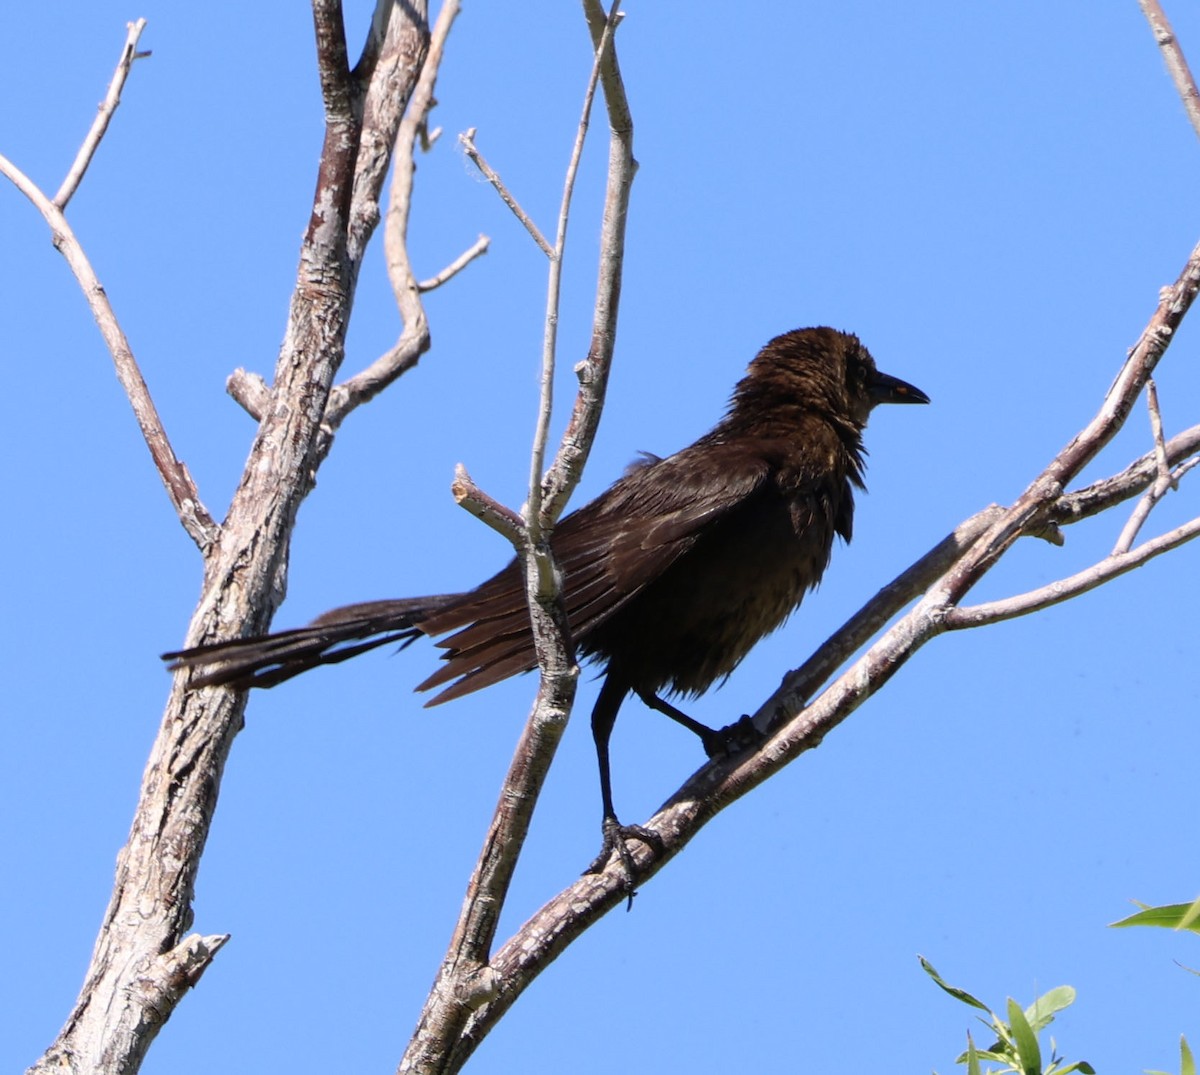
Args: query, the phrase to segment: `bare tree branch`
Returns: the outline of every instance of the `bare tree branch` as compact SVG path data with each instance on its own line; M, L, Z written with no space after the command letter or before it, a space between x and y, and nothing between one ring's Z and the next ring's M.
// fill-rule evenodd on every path
M1026 593L997 601L947 610L944 621L945 629L952 630L982 626L1029 614L1073 598L1134 569L1200 535L1200 517L1147 542L1130 551L1116 552L1081 572Z
M620 80L610 39L617 20L615 5L599 34L593 29L595 59L575 144L567 171L555 247L551 251L540 411L531 467L531 493L515 543L525 562L531 621L540 672L538 694L509 769L446 956L399 1068L401 1072L453 1072L459 1070L473 1048L462 1036L471 1014L496 999L499 981L489 961L498 920L541 788L568 720L578 674L548 537L565 497L552 516L536 502L541 480L541 457L548 422L556 336L558 289L573 184L599 72L606 76L605 87ZM601 277L613 256L609 243L620 245L624 221L624 214L603 236ZM628 191L613 193L612 183L630 183L633 169L610 169L607 202L627 203ZM617 303L614 295L605 304L607 319L602 330L609 340L615 337ZM519 218L523 215L497 178L492 182ZM627 147L633 131L626 111L623 144ZM526 217L526 226L545 251L545 242ZM590 398L584 410L601 406L602 393ZM594 430L600 416L585 413L587 428ZM586 0L585 9L592 27L592 4ZM481 495L472 490L472 501L481 503ZM554 468L562 466L561 451Z
M57 209L64 210L77 189L85 174L120 102L120 97L135 60L148 57L150 52L136 52L139 39L147 24L147 19L141 18L127 25L127 37L113 77L95 118L62 184L52 200Z
M1058 500L1051 511L1052 520L1065 525L1100 513L1148 488L1159 471L1158 452L1156 448L1141 457L1120 473L1110 478L1099 480L1080 490L1065 495ZM1165 449L1168 464L1173 467L1200 450L1200 426L1194 426L1166 442Z
M1163 427L1156 385L1154 379L1149 378L1146 385L1147 402L1156 458L1160 477L1169 477L1170 466L1167 459Z
M432 104L432 91L447 33L457 12L457 3L443 7L441 33L433 63L429 63L432 36L427 24L424 3L419 7L419 18L415 23L399 16L405 5L394 0L380 0L364 54L354 73L362 103L362 129L355 166L347 251L356 273L366 248L380 220L380 196L394 152L401 153L396 174L407 171L411 196L412 154L416 126L424 122L425 115ZM383 33L374 63L368 62L376 47L372 44ZM425 98L413 109L408 108L414 97L423 92Z
M1200 136L1200 93L1171 25L1157 0L1138 0L1164 57L1168 71L1180 96L1194 131Z
M417 285L417 290L422 293L432 291L446 283L464 269L472 261L486 253L490 244L489 238L481 234L473 245L468 248L453 261L434 276L421 281Z
M79 284L112 357L118 378L127 396L156 468L183 527L203 552L218 538L219 529L202 502L198 491L186 467L176 456L136 360L107 295L81 245L61 209L7 158L0 156L0 170L37 208L51 229L53 245L64 257Z
M633 156L633 124L615 50L600 68L610 131L607 185L602 219L599 267L591 343L587 357L576 367L580 388L553 467L543 480L543 521L557 519L581 476L583 464L596 433L605 395L614 347L623 265L625 227L632 184L637 166ZM615 26L620 17L615 7L607 18L598 0L583 0L594 48L599 49L609 23Z
M351 220L352 209L370 204L370 182L353 198L361 135L356 99L372 97L372 83L364 86L348 73L339 4L314 0L314 21L327 123L311 216L301 246L297 279L274 379L247 465L220 533L206 544L204 590L186 636L193 641L264 632L284 591L288 545L296 513L332 440L323 420L330 389L342 358L360 251L351 256L350 237L362 245L370 229L370 210ZM135 1071L159 1028L223 942L223 937L188 937L195 878L212 819L225 763L241 725L246 694L222 688L188 691L185 677L177 675L146 770L128 842L120 853L114 889L78 1001L58 1037L31 1071ZM419 52L428 35L422 0L389 3L388 40L397 42L394 66L384 44L370 77L389 78L404 56ZM380 133L378 142L394 144L395 127ZM389 112L381 109L373 122L386 123ZM397 88L407 96L412 84Z
M397 342L373 363L334 389L325 417L330 429L336 429L351 410L372 398L414 366L431 345L428 322L419 294L424 289L416 280L407 251L407 235L415 170L414 154L434 101L434 91L447 37L460 9L459 0L446 0L428 39L428 47L411 97L402 97L408 106L396 129L391 188L384 232L384 246L389 275L403 327ZM437 283L445 282L487 249L488 240L483 236L438 277ZM382 99L394 107L399 97L393 94ZM406 55L401 69L406 70L414 61ZM398 54L396 49L385 49L385 53Z
M1113 550L1114 556L1129 552L1137 535L1153 508L1174 485L1166 450L1156 388L1152 378L1147 381L1146 390L1150 422L1155 445L1154 452L1157 474L1154 484L1135 508L1120 535Z
M350 73L341 0L312 0L318 69L327 127L341 132L353 125L353 89ZM378 31L373 23L372 35ZM350 194L348 185L345 194Z
M226 392L246 410L249 415L257 421L261 421L269 405L271 397L271 389L260 375L239 367L230 374L226 382Z
M520 514L497 501L477 486L462 464L457 464L451 488L455 501L466 510L502 535L517 548L524 538L524 521Z
M552 412L562 274L572 197L576 178L589 126L592 106L602 63L607 53L615 23L611 21L606 24L596 52L584 99L581 115L567 168L548 280L538 414L530 467L529 492L525 513L531 547L536 547L542 538L543 522L541 515L541 484ZM557 519L557 515L552 515L545 520L550 528Z
M555 255L553 249L540 230L508 190L496 172L492 169L475 144L474 139L477 132L476 128L471 128L459 136L459 141L468 156L488 180L506 204L526 229L542 251L550 259Z

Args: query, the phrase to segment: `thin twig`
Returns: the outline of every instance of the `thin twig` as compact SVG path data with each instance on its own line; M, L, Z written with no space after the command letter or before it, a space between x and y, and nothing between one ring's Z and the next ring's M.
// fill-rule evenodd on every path
M271 390L261 375L239 367L230 374L226 381L226 391L255 421L261 421L266 413L271 397Z
M1113 549L1113 556L1128 553L1151 511L1174 485L1163 434L1163 430L1155 383L1151 377L1146 384L1148 408L1154 444L1153 454L1156 466L1156 480L1132 512Z
M606 58L612 37L617 0L613 8L595 52L574 142L565 176L553 255L550 260L546 307L538 416L531 458L528 499L525 514L531 549L541 541L543 527L552 527L557 520L557 511L543 517L541 501L544 463L553 407L553 393L563 262L574 186L590 123L590 116L602 65ZM542 564L542 592L553 583L551 565ZM560 502L556 507L560 511L565 504Z
M1114 553L1083 571L1026 593L999 600L948 610L943 625L949 630L978 627L1029 614L1073 598L1134 569L1200 535L1200 516L1127 552Z
M407 234L411 209L415 169L414 154L434 102L434 91L449 31L460 9L459 0L448 0L442 7L428 38L428 47L404 115L396 130L392 160L392 175L383 235L388 275L403 326L396 343L371 364L334 388L326 414L326 423L335 430L354 408L368 401L416 365L431 345L429 326L407 249ZM382 101L372 106L376 110L395 106L395 102L385 94ZM470 250L484 252L488 243L482 236ZM472 259L463 254L454 264L456 272ZM369 220L371 212L364 210L362 215ZM443 271L447 279L454 273Z
M474 140L477 129L471 128L459 135L459 141L468 156L494 188L505 203L523 225L548 258L554 258L554 251L537 226L508 190L498 175L491 167L476 146Z
M487 253L490 245L490 240L488 236L481 234L476 241L453 261L433 276L417 283L417 290L422 294L437 289L452 279L475 259Z
M582 467L597 431L615 346L623 265L626 220L633 181L637 167L633 154L633 125L616 51L611 51L600 71L610 132L607 185L602 216L600 258L589 355L575 367L580 387L554 463L543 480L542 519L556 520L581 477ZM583 0L594 49L599 49L605 33L622 19L615 6L607 16L599 0Z
M1165 480L1169 481L1170 466L1167 457L1163 427L1156 385L1154 379L1149 378L1146 385L1147 401L1156 458L1160 476Z
M1064 525L1099 514L1112 506L1140 493L1151 485L1158 471L1157 450L1151 450L1118 474L1095 482L1082 489L1065 495L1056 502L1050 513L1051 520ZM1175 467L1188 457L1200 450L1200 424L1174 436L1165 446L1168 463Z
M218 535L219 529L200 499L199 493L186 467L176 456L138 365L106 292L62 211L19 169L4 157L0 155L0 170L37 208L51 229L54 246L65 258L82 290L112 357L118 378L129 400L146 444L182 525L201 550L205 552Z
M149 51L137 52L137 44L148 20L142 18L127 25L127 35L118 64L96 116L62 184L52 200L53 204L60 209L64 210L80 184L106 132L113 115L120 103L121 93L132 69L134 61L151 55Z
M456 502L471 514L502 535L518 548L524 539L524 522L521 515L501 503L479 488L471 478L465 467L461 463L456 465L454 479L451 485L451 492Z
M1171 472L1171 480L1173 486L1177 486L1180 479L1190 471L1200 465L1200 456L1193 456Z
M1161 50L1169 73L1181 98L1194 131L1200 137L1200 92L1172 28L1158 0L1139 0L1140 5Z

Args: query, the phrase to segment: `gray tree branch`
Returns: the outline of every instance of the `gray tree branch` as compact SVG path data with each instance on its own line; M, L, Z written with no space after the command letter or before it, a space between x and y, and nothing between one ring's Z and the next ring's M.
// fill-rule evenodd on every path
M143 19L129 25L128 35L106 98L56 198L50 200L35 183L8 159L0 155L0 171L35 205L51 229L53 245L64 257L77 280L113 360L117 376L127 396L154 463L182 525L203 552L217 539L217 526L209 514L185 465L177 458L130 345L105 290L63 211L95 154L117 104L134 59L149 54L136 52L136 45L147 22Z
M203 593L187 633L189 642L265 632L284 591L289 543L297 511L332 440L324 415L334 377L343 359L345 335L361 254L378 214L371 211L386 167L373 152L360 155L362 145L394 145L403 104L371 111L362 106L382 95L406 101L416 80L415 58L422 57L428 36L423 2L380 2L364 56L353 72L349 71L339 3L315 0L313 7L319 69L327 122L311 215L302 243L287 328L251 454L224 524L201 545L205 553ZM146 769L128 843L120 853L113 892L78 1001L59 1035L32 1072L135 1072L160 1027L226 938L189 936L195 878L215 808L223 769L242 721L245 694L221 688L188 691L184 675L176 677Z
M445 957L399 1068L399 1072L458 1072L475 1046L463 1033L476 1011L496 999L500 982L489 962L498 921L540 791L569 718L578 673L549 542L551 529L567 498L564 493L549 510L537 502L543 490L541 469L550 413L556 343L559 286L573 186L597 81L604 83L612 136L606 204L627 204L633 168L612 166L613 153L628 157L632 131L622 93L608 93L620 80L612 34L617 22L616 3L607 17L595 0L585 0L584 6L596 56L565 180L555 245L550 248L495 172L490 177L494 187L550 257L540 409L531 462L530 496L519 524L513 512L497 512L494 502L472 486L461 468L456 480L456 496L477 515L510 535L525 564L531 622L541 675L533 709L520 737ZM602 285L595 316L609 348L601 358L607 367L615 334L618 303L610 281L619 279L625 215L614 221L605 218L600 274ZM574 466L581 468L598 424L603 392L575 404L584 433L574 443ZM552 473L567 466L565 444L551 466ZM619 120L624 126L619 138L614 123Z

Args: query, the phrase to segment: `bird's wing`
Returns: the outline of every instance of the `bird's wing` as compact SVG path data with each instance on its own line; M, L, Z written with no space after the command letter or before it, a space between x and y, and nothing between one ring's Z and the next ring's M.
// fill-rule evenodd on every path
M696 543L705 530L751 499L771 477L773 466L766 455L746 451L746 446L700 445L645 469L639 480L617 483L604 499L599 515L568 528L566 519L555 537L555 549L566 578L566 604L572 628L578 636L607 619L662 574Z
M745 443L732 446L702 441L670 458L636 467L593 502L562 520L551 541L563 576L566 611L577 643L584 643L588 632L612 616L691 548L705 528L753 496L769 479L773 468L768 456L748 451ZM460 628L438 643L446 649L443 666L419 686L421 690L451 684L434 699L436 703L466 694L536 665L522 576L516 564L510 566L457 603L420 624L431 635Z

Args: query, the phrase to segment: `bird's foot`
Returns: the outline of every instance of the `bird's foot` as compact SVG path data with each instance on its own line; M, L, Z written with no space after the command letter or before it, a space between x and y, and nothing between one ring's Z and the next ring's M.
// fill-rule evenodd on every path
M648 845L657 855L665 851L662 839L656 831L639 825L621 825L614 816L606 816L602 824L603 839L601 852L587 868L584 874L596 874L602 872L615 851L621 864L623 876L623 890L627 897L627 910L631 910L636 892L635 882L636 864L625 840L634 839Z
M713 760L719 760L732 756L760 743L766 738L755 726L750 716L744 714L739 720L720 729L708 730L707 734L701 736L704 749L708 757Z

